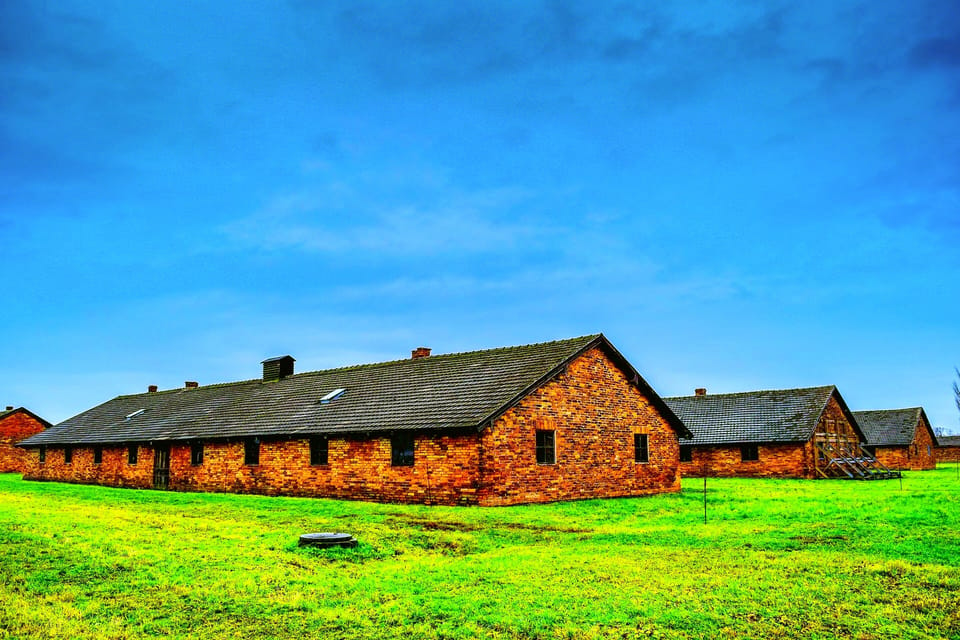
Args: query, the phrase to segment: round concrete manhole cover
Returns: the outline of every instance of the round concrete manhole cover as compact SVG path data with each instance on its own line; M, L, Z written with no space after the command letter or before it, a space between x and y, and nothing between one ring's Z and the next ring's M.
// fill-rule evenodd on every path
M321 533L309 533L300 535L298 546L335 547L353 547L357 546L358 542L351 534L344 533L319 532Z

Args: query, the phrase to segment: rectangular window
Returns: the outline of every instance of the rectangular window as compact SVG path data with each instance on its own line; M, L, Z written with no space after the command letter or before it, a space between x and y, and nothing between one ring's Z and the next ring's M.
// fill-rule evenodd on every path
M73 455L72 454L72 447L68 445L64 447L64 464L71 464Z
M759 461L759 452L758 445L754 444L750 444L746 445L741 445L741 461Z
M130 445L128 448L128 465L136 465L138 460L138 445Z
M638 463L645 463L649 462L648 441L648 434L634 434L635 462Z
M191 465L196 466L202 465L204 457L204 446L202 442L196 442L191 444Z
M46 459L46 449L45 445L41 445L39 448L39 462L40 464L44 464Z
M692 446L686 445L684 446L680 446L680 462L692 462Z
M259 438L249 438L244 441L244 465L259 465L260 451L260 442Z
M536 460L538 464L556 464L556 439L554 430L536 430Z
M102 464L102 455L103 451L101 446L95 446L93 450L93 460L94 464Z
M314 437L310 439L310 464L315 466L328 464L328 439L325 437Z
M394 466L414 466L414 438L412 434L406 433L398 433L391 436L391 464Z

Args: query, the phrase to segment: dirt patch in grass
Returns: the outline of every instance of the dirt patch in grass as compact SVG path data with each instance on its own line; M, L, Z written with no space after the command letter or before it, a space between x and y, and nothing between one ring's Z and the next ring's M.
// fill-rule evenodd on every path
M417 527L426 531L446 531L469 532L481 531L490 528L498 528L521 531L541 532L576 533L591 533L589 529L520 523L499 522L486 525L447 520L443 521L412 517L408 518L396 517L389 519L390 524L396 524Z
M849 540L848 536L837 535L835 536L793 536L789 539L805 544L834 544L841 541L845 541Z

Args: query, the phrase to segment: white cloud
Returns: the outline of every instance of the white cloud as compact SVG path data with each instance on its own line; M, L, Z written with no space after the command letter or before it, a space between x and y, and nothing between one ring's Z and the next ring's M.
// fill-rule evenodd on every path
M362 188L340 183L330 183L320 188L306 189L277 196L258 211L224 226L222 230L228 239L241 247L272 251L287 249L324 253L374 252L378 255L415 255L463 252L499 252L520 246L542 243L545 237L555 235L554 231L534 220L516 215L517 209L534 195L521 188L488 189L465 193L445 189L435 195L436 206L423 206L397 200L387 203L369 201Z

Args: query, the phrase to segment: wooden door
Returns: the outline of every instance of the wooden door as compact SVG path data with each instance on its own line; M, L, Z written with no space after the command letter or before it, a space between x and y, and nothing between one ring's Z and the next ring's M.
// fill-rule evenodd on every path
M169 487L170 471L170 449L169 445L158 445L155 447L154 464L154 476L153 483L155 489L166 489Z

